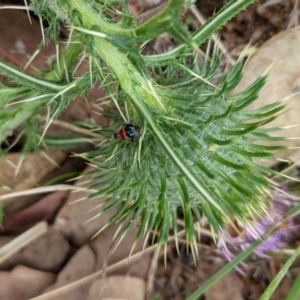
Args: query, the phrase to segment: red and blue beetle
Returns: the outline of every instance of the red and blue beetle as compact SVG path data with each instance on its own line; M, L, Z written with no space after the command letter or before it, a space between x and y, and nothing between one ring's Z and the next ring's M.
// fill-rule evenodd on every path
M120 140L128 140L133 142L134 138L136 138L139 134L140 130L139 126L132 124L123 124L123 125L122 129L114 134L115 139Z

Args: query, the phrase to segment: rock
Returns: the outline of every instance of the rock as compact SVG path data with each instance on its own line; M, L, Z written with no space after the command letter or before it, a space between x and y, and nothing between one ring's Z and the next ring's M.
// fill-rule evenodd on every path
M48 151L44 151L45 155L40 152L34 152L28 153L23 157L23 153L9 153L5 159L0 159L0 168L1 172L0 185L6 186L5 193L2 187L0 194L4 194L10 192L22 191L36 187L40 185L49 173L58 168L58 167L68 156L67 152L60 150L50 150ZM1 200L6 215L15 213L31 205L40 199L40 195L27 195L29 196L24 196ZM15 174L17 166L19 165L20 161L23 161L17 175Z
M41 293L43 289L54 282L55 278L54 274L31 269L27 267L23 266L17 266L10 272L0 272L0 300L26 300L33 297L37 296Z
M68 242L61 233L49 227L48 231L44 234L29 244L13 255L7 260L0 264L0 270L7 270L21 264L31 268L47 272L58 272L61 268L67 259L70 251L70 246Z
M58 275L57 280L53 285L47 288L44 292L49 292L63 286L85 277L91 274L95 271L95 256L92 250L86 245L80 249L74 254L70 260ZM67 299L78 300L86 299L87 294L90 286L90 282L78 288L50 299L55 300L63 300Z
M52 193L44 197L38 202L23 210L12 215L4 216L2 223L2 227L4 232L9 232L14 231L20 229L24 230L25 228L30 227L36 223L45 220L49 217L61 206L62 202L66 199L68 195L68 191L61 191Z
M104 197L100 197L93 199L84 200L76 203L72 202L89 196L91 192L88 190L84 190L70 194L66 204L59 212L56 218L54 226L57 230L61 231L66 238L76 247L80 247L89 242L93 235L105 225L112 216L113 212L107 213L88 222L87 221L96 215L100 211L93 210L96 206L101 204L106 198ZM76 181L75 185L79 188L89 187L91 185L90 178L86 173L94 169L89 165L85 170L84 177Z
M135 277L130 276L114 275L115 276L110 276L105 279L105 287L103 295L104 300L109 300L107 299L116 300L143 300L145 296L146 285L143 279ZM99 291L100 287L100 280L96 280L90 288L89 293L87 300L98 300Z
M0 55L3 59L23 68L27 62L32 56L38 48L42 40L42 34L38 20L31 17L31 22L29 21L27 12L20 10L7 9L0 11L0 28L6 28L1 32L0 49ZM55 57L55 42L50 40L47 44L35 58L32 63L33 69L29 66L26 70L31 73L37 73L37 71L50 65L49 56Z
M95 239L90 242L90 246L96 254L97 259L96 268L98 270L102 269L103 265L103 262L107 255L113 237L119 225L115 224L110 226L100 233ZM115 250L114 250L109 259L109 265L113 264L129 257L130 252L134 243L135 237L138 229L135 226L124 238ZM117 270L115 273L120 274L129 274L137 277L144 278L148 275L148 271L150 263L150 255L143 255L139 260L132 263L128 263L123 267ZM133 254L137 252L142 250L144 241L142 238L136 245L134 249Z

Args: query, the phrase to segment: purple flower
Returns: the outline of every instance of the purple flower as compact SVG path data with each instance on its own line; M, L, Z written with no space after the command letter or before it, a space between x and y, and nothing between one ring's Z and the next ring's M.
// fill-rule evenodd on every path
M229 261L234 258L234 254L229 250L233 247L239 251L246 249L251 243L258 239L266 237L264 241L258 246L254 252L260 257L270 259L270 254L278 251L287 246L289 241L296 226L293 224L293 220L288 217L288 212L293 204L293 199L295 196L287 193L285 187L280 190L271 190L271 196L268 203L269 207L265 210L260 211L260 216L256 219L251 219L246 223L241 225L235 221L224 230L223 229L220 235L219 246L221 248L224 255ZM278 225L278 227L276 231L269 236L267 236L271 229ZM247 268L246 264L242 264L243 268ZM239 272L244 273L241 269L238 269Z

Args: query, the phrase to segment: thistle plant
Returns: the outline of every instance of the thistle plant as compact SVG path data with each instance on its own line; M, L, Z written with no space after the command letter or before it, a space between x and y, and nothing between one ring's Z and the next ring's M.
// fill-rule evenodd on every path
M217 48L208 48L201 62L200 48L212 35L237 13L255 0L232 0L194 32L190 33L180 19L180 13L186 3L182 0L170 0L162 11L145 22L137 23L128 11L127 1L122 0L90 0L34 0L25 9L33 12L41 21L46 20L49 26L41 44L42 48L50 38L58 44L59 26L63 23L69 30L69 38L57 55L57 59L48 70L44 70L38 77L0 60L0 73L16 84L0 85L1 103L0 119L1 141L9 132L24 122L24 133L29 141L38 134L43 137L49 124L65 109L75 96L80 95L84 97L91 86L99 79L110 101L102 115L111 121L107 127L92 126L93 131L103 137L102 142L95 145L95 150L82 155L94 165L91 199L101 195L107 198L98 216L116 207L120 207L108 224L119 222L121 238L136 224L140 224L136 239L158 231L160 244L166 244L170 233L177 233L177 209L182 208L185 225L186 239L194 251L195 240L194 223L207 220L212 229L218 232L234 219L245 224L268 208L267 196L277 185L268 178L276 171L258 164L256 158L272 160L274 150L282 149L276 142L284 138L268 135L278 129L261 127L275 119L285 106L281 101L255 110L245 110L257 97L266 80L266 76L262 76L241 93L233 92L242 77L244 62L240 59L229 73L225 73L216 82L215 77L220 69L221 58ZM158 55L142 55L143 45L166 31L179 44L174 50ZM45 130L41 132L36 131L36 117L46 107L50 112L50 118ZM113 135L123 129L124 123L140 129L133 133L133 139L115 139ZM72 75L84 59L89 61L89 71L77 79ZM275 145L267 146L265 141L274 141Z

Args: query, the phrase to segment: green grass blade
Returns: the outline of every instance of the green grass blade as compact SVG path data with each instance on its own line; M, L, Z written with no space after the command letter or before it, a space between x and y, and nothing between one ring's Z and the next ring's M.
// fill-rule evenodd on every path
M294 261L298 256L300 253L300 245L295 251L293 254L287 261L278 273L271 282L259 299L260 300L267 300L271 299L271 295L273 294L275 290L278 286L284 276L287 272L290 267ZM289 298L292 299L297 299L295 298ZM298 288L299 291L299 285L297 288Z
M237 255L232 261L227 264L220 270L208 280L200 287L187 298L185 299L188 300L196 300L208 289L215 283L225 276L227 274L236 267L236 266L247 258L261 243L263 241L257 241L253 243L252 242L251 246L244 251Z
M300 293L300 273L299 273L295 280L291 289L288 295L285 300L290 300L299 299Z

